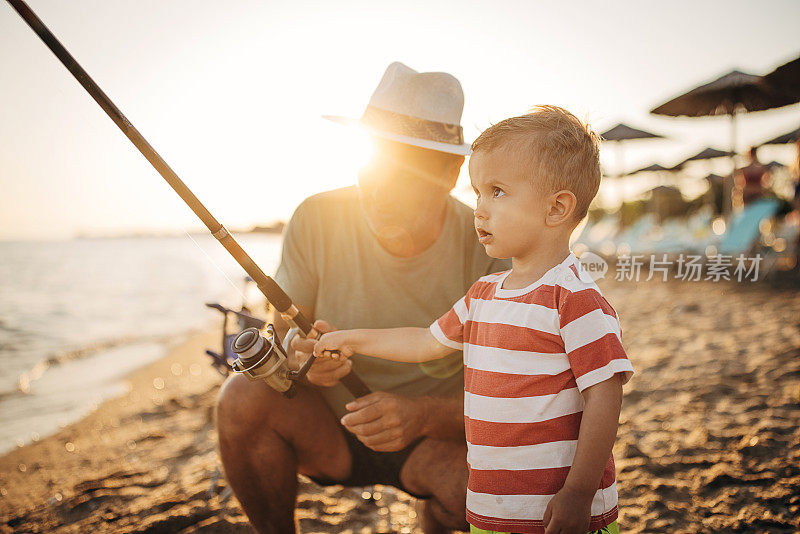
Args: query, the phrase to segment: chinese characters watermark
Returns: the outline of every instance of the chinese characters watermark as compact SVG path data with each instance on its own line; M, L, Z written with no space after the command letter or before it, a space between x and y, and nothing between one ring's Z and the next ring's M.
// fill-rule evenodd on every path
M645 255L621 256L616 263L616 272L615 281L638 281L646 274L645 282L659 276L662 281L668 281L672 272L672 278L684 281L694 281L709 280L715 282L722 280L757 281L759 272L759 266L763 258L759 253L753 257L747 257L742 253L735 258L730 255L723 255L719 254L707 257L707 261L703 262L704 256L698 255L680 254L677 258L669 259L664 253L660 258L656 255L649 255L649 262L644 261Z

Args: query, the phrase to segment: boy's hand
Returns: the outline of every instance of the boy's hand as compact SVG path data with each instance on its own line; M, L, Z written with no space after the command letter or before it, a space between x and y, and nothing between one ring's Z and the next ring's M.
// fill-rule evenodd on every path
M593 494L589 495L576 492L564 487L551 499L546 508L543 518L545 529L545 534L584 534L588 532Z
M549 502L543 518L546 527L545 534L572 533L586 534L589 526L592 500L600 486L604 469L609 459L617 429L622 395L622 374L616 373L610 378L584 389L582 393L585 402L574 459L562 488Z
M315 345L313 351L315 357L322 359L343 360L353 355L354 351L348 331L345 330L326 333L322 335Z
M351 370L352 364L349 360L338 360L336 361L328 359L315 362L308 371L306 377L310 383L319 386L328 387L336 385L342 377L348 374ZM301 336L303 335L297 335L292 340L290 345L294 351L294 355L301 363L311 356L316 343L316 339L308 339ZM318 332L324 333L335 331L336 328L323 320L316 320L313 326ZM300 368L298 364L295 368Z

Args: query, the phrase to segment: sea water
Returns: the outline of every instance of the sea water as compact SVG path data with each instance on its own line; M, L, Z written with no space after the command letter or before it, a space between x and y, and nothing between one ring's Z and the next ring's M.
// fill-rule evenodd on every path
M124 377L133 370L164 356L168 348L186 337L191 331L218 325L219 313L204 307L207 301L238 309L245 299L252 307L264 302L252 285L245 290L244 272L211 236L88 239L54 242L0 242L0 453L53 432L88 413L98 402L124 393ZM274 234L245 234L236 238L266 273L273 274L280 256L281 237Z

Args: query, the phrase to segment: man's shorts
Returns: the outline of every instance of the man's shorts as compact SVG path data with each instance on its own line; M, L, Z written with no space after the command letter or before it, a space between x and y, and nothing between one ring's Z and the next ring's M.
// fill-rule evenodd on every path
M619 534L619 529L617 521L615 521L604 527L598 530L592 531L586 534ZM480 529L470 524L470 534L513 534L509 533Z
M371 449L358 440L356 436L339 424L344 435L352 458L352 468L349 477L343 480L335 480L313 477L308 477L319 485L325 486L338 485L358 487L379 484L392 486L402 490L416 498L421 499L429 498L431 496L418 495L403 487L400 477L400 472L407 459L423 438L419 438L400 451L390 452L378 452Z

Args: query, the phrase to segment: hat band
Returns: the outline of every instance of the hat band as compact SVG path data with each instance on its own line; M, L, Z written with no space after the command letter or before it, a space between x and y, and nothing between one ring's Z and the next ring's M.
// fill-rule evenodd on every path
M432 141L461 146L464 142L462 126L437 122L410 116L374 107L368 105L361 119L361 124L386 132Z

